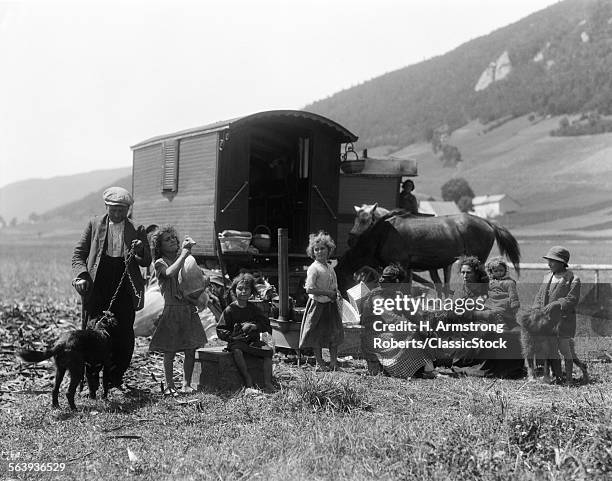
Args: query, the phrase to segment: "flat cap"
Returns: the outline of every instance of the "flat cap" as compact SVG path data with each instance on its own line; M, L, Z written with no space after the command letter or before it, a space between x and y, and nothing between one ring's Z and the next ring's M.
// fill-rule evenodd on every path
M133 200L131 194L125 189L121 187L110 187L103 192L103 199L106 205L120 205L129 207L133 204Z

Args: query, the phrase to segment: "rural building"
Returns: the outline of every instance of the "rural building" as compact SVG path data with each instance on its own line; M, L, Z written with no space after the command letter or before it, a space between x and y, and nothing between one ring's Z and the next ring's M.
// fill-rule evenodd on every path
M455 202L449 201L435 201L423 200L419 202L419 213L428 214L436 216L452 215L461 213Z
M484 218L494 218L508 213L515 212L520 208L520 204L506 194L499 194L497 195L489 195L477 196L472 199L472 203L475 215Z

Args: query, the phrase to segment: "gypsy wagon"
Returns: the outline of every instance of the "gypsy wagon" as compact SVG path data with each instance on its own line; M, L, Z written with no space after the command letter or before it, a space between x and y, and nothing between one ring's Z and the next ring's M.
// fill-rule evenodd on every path
M216 256L214 224L219 232L227 229L252 232L257 225L267 226L274 233L278 227L288 227L293 252L303 252L308 231L322 228L335 235L335 209L337 205L340 147L343 142L354 142L358 137L334 122L314 114L295 111L273 111L260 113L148 139L133 146L133 173L134 215L140 223L173 223L182 233L188 233L199 242L193 250L194 255L206 258Z
M150 138L133 146L133 171L134 217L144 225L169 223L175 225L180 233L187 233L199 243L191 250L201 264L213 267L220 257L215 239L218 233L227 230L270 233L272 242L266 253L222 253L230 275L240 267L257 267L270 277L276 277L277 255L277 228L288 229L289 289L292 294L297 290L304 273L302 266L310 263L305 254L309 233L324 229L334 237L341 253L354 218L353 204L380 202L388 206L396 205L402 176L416 175L415 163L366 160L362 173L341 174L342 149L358 139L357 135L332 120L310 112L290 110L267 111ZM343 157L349 162L356 154L348 149Z

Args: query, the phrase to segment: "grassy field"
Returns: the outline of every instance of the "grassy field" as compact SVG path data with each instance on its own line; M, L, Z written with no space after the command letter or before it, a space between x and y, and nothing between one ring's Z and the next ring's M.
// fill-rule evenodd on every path
M363 361L346 360L343 372L322 374L284 362L274 364L279 391L266 395L229 394L208 391L176 399L161 398L157 382L163 378L160 356L147 353L148 340L139 338L129 382L141 388L130 396L113 393L107 402L77 396L78 413L67 412L65 398L59 398L63 408L57 412L50 408L51 364L28 369L16 362L12 351L22 344L53 339L65 324L77 320L78 306L70 285L71 244L63 243L45 247L30 242L20 246L0 244L1 340L0 371L1 479L257 479L386 479L522 479L529 480L610 479L612 472L612 365L594 358L589 361L592 382L573 388L514 380L439 377L432 380L407 380L365 376ZM45 473L9 471L9 463L65 463L64 472ZM533 246L533 263L546 246Z

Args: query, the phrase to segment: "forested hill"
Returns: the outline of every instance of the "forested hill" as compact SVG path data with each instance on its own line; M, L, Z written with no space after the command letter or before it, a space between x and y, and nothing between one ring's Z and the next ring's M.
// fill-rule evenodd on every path
M517 116L533 112L556 115L597 109L602 114L612 114L612 2L605 0L565 0L487 35L468 42L446 54L381 76L308 105L303 109L331 117L359 135L361 147L387 146L399 148L421 139L430 139L433 130L445 124L453 130L475 119L487 122L509 116Z

